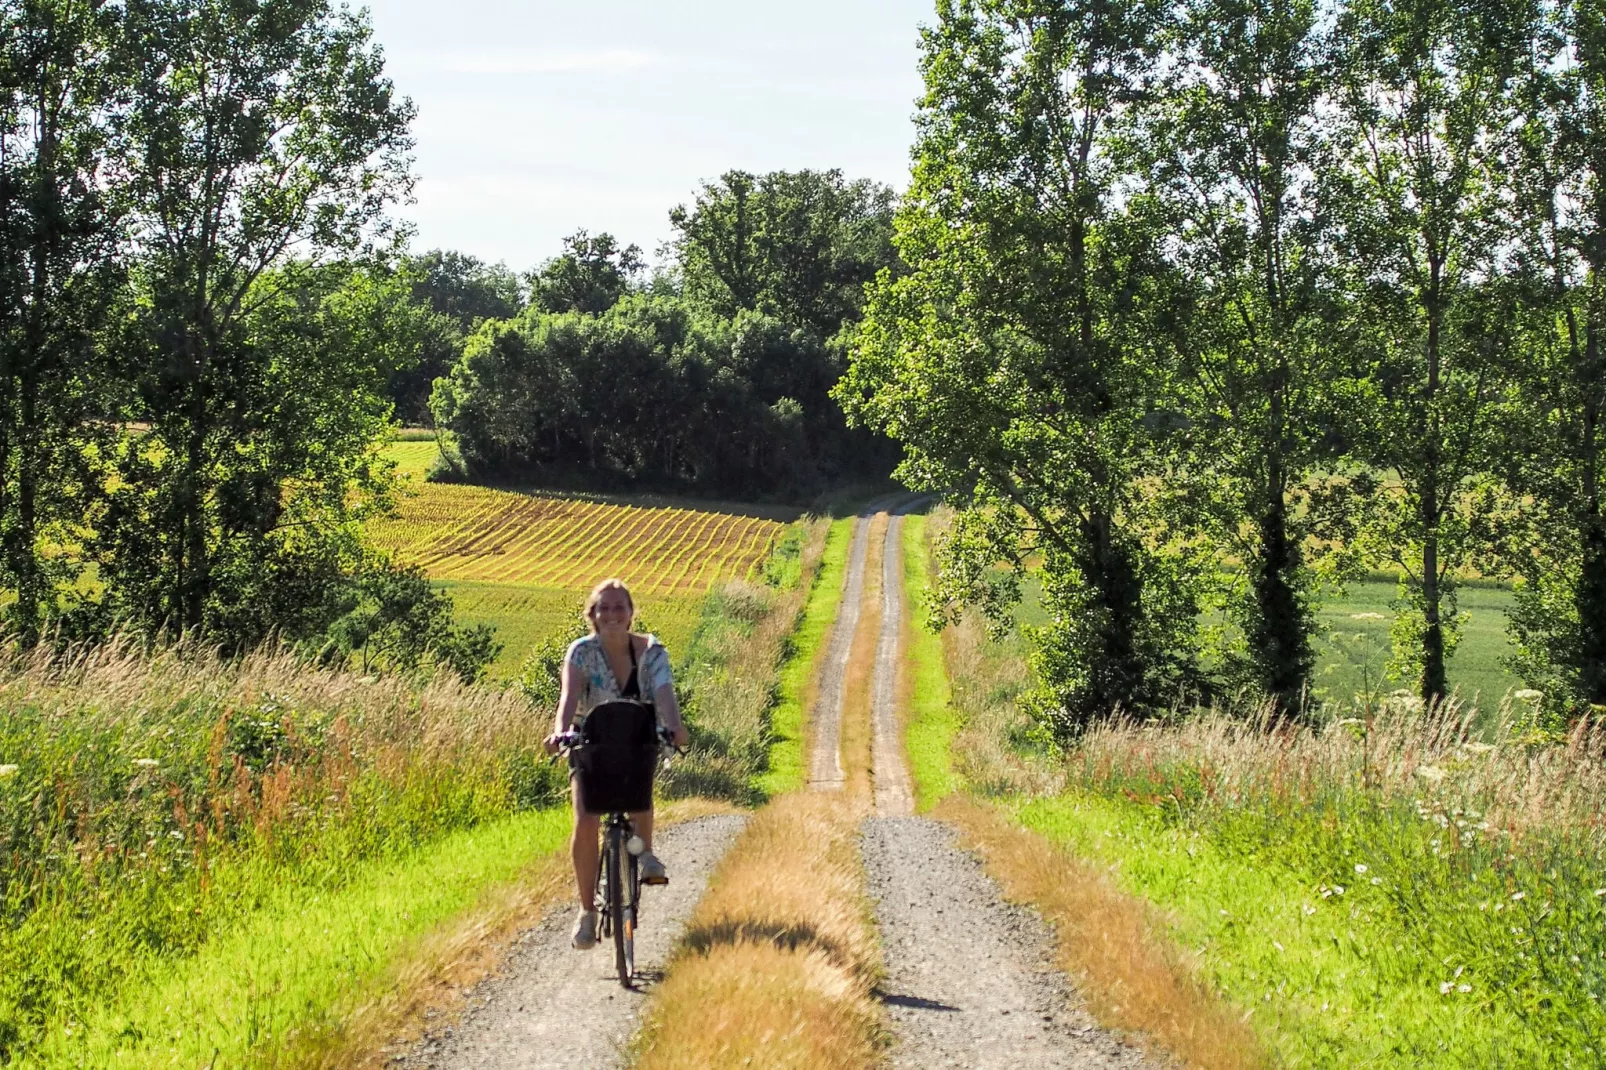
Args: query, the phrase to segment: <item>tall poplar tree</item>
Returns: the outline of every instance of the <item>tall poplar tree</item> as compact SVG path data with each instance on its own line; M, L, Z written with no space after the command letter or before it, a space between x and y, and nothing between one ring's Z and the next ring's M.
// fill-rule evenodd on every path
M1308 476L1331 457L1328 384L1337 369L1328 339L1334 302L1323 286L1323 216L1314 173L1321 132L1317 111L1325 76L1314 0L1192 0L1178 29L1173 79L1146 126L1152 188L1166 209L1180 282L1174 337L1188 373L1179 383L1194 430L1196 471L1206 481L1213 529L1244 567L1248 590L1236 603L1246 642L1251 684L1274 698L1284 712L1296 712L1308 693L1314 663L1308 569L1302 546L1309 531Z
M914 487L953 490L963 512L944 567L950 592L1002 609L1016 590L993 566L1004 561L1018 573L1040 554L1050 625L1040 632L1035 660L1046 689L1038 711L1062 741L1088 720L1121 709L1138 714L1168 701L1188 676L1196 614L1180 560L1156 551L1166 538L1164 417L1151 403L1168 390L1165 353L1143 311L1160 264L1159 242L1139 204L1116 193L1131 177L1122 139L1157 61L1163 6L1050 0L944 0L922 44L926 91L919 113L914 177L897 222L897 246L910 274L880 277L851 367L838 392L851 418L886 432L906 447L901 476Z
M89 469L90 444L107 440L104 395L109 378L98 339L121 282L123 176L119 170L114 126L123 100L112 56L113 8L88 0L20 0L0 5L0 576L16 597L6 612L16 636L25 643L35 640L58 591L71 577L72 557L47 551L82 538L82 519L97 479Z
M1526 306L1521 388L1512 407L1511 438L1499 470L1529 506L1507 545L1510 563L1523 580L1511 620L1519 670L1557 712L1582 713L1589 705L1606 706L1606 425L1606 191L1606 11L1597 3L1564 0L1545 7L1546 22L1521 83L1523 126L1506 164L1516 180L1523 231L1519 266Z
M1337 109L1327 193L1340 215L1337 249L1346 268L1337 281L1353 299L1349 385L1355 447L1382 473L1387 491L1373 545L1405 575L1401 611L1394 632L1397 668L1416 671L1422 700L1432 703L1447 695L1446 660L1459 637L1454 578L1486 541L1491 501L1487 478L1498 442L1496 412L1509 380L1515 342L1513 294L1502 276L1502 258L1512 234L1504 202L1509 192L1501 162L1514 122L1512 81L1531 38L1534 10L1528 0L1352 0L1338 19Z

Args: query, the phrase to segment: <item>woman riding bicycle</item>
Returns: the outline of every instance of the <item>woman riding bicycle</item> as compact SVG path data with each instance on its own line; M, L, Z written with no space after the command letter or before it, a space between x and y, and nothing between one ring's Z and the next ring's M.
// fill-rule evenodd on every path
M687 738L674 689L668 652L654 636L631 632L635 606L628 590L621 580L607 579L597 585L587 599L584 613L592 633L574 642L568 649L562 666L561 689L553 735L546 740L548 752L557 753L560 738L598 706L608 702L635 701L654 707L659 722L670 732L675 746L685 746ZM597 943L597 918L594 897L598 876L600 814L588 812L576 780L572 786L575 821L571 849L580 907L573 931L574 947L587 950ZM667 884L665 868L652 852L653 814L651 808L628 815L646 848L639 858L641 878L645 884Z

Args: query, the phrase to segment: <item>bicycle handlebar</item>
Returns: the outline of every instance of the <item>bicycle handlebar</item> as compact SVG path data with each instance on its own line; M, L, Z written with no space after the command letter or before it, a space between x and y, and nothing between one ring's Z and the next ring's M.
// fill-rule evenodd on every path
M555 735L554 740L560 751L567 751L584 742L579 732L571 730L566 732ZM673 733L663 725L656 725L656 734L660 745L674 751L678 755L684 755L684 749L673 744Z

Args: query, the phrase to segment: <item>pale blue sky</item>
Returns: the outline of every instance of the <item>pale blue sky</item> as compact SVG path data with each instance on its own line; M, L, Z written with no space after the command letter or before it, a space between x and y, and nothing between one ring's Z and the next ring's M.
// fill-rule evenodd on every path
M415 249L454 248L522 270L558 252L561 238L581 227L640 244L650 257L671 234L666 213L690 198L698 183L727 171L841 167L849 177L869 177L904 188L918 77L918 27L933 17L932 0L618 0L605 4L502 0L369 0L374 27L395 83L417 104L416 203L399 210L416 225Z

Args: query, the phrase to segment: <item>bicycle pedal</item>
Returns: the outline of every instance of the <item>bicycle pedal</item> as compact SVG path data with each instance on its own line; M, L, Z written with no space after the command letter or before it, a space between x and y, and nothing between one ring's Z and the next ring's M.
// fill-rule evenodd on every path
M652 886L663 886L669 884L669 878L665 876L654 878L642 878L642 884Z

